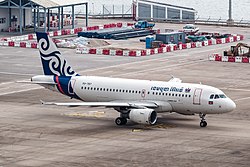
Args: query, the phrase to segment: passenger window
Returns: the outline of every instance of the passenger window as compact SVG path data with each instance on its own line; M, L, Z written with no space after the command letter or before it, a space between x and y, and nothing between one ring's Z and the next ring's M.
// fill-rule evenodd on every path
M184 96L187 97L187 94Z
M219 99L219 95L216 94L214 98L215 99Z
M158 95L158 92L156 92L156 95Z
M137 92L140 94L141 94L141 91Z
M102 88L100 88L100 91L102 91Z
M182 94L182 97L184 97L184 94Z
M178 95L179 94L175 94L176 98Z
M97 91L99 91L99 88L97 88Z
M212 94L211 96L210 94L210 99L213 99L214 98L214 94Z
M134 90L131 92L134 93Z
M171 95L174 96L174 94Z
M191 95L188 96L191 97Z
M152 92L153 95L156 93Z
M147 93L150 94L150 92Z
M93 89L91 86L91 91Z
M161 93L158 94L161 95Z

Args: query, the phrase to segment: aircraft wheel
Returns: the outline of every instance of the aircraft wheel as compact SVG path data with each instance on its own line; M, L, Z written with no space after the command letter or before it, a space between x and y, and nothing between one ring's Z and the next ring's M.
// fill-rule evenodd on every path
M115 119L115 123L118 125L125 125L127 123L127 119L125 118L119 117Z
M207 122L205 121L201 121L200 123L200 127L206 127L207 126Z

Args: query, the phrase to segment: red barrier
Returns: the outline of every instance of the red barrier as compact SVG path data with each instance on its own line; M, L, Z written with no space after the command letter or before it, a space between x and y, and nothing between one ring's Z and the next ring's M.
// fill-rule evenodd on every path
M110 54L110 50L108 49L103 49L103 55L109 55Z
M215 61L222 61L222 56L218 55L220 54L215 54Z
M92 29L92 27L87 27L87 31L91 31Z
M216 44L222 44L222 40L220 39L216 39Z
M166 47L166 44L160 44L160 47Z
M14 47L14 43L15 42L12 41L8 42L8 46Z
M228 56L228 62L235 62L235 57L231 56Z
M75 30L74 28L74 34L77 34L79 31L77 27Z
M127 26L133 26L135 24L133 23L127 23Z
M62 30L61 31L61 35L66 35L66 31L64 29Z
M110 28L110 24L105 24L103 25L104 29L109 28Z
M225 42L228 43L230 43L230 38L228 38L230 37L226 38Z
M78 32L82 32L84 30L80 27L76 29L78 29Z
M237 41L237 36L233 36L234 43L235 42Z
M161 47L159 48L158 49L158 53L163 53L163 48Z
M212 40L208 40L208 45L212 45Z
M20 47L26 48L26 42L20 42Z
M123 56L123 50L116 50L116 55L119 56Z
M67 29L66 31L66 35L70 35L71 34L71 30Z
M202 46L205 46L205 42L203 40L202 42Z
M90 49L89 50L89 54L96 54L96 49L92 49L94 48Z
M56 31L54 31L53 34L53 36L58 36L58 32Z
M129 50L129 56L136 56L136 51L131 50L130 52Z
M146 56L146 50L141 50L141 56Z
M240 40L243 40L244 38L244 36L242 35L240 35Z
M117 23L117 27L120 27L118 28L122 27L122 23Z
M169 46L167 46L167 50L165 51L170 52L171 52L171 47Z
M187 49L187 44L182 44L182 49Z
M116 24L115 23L111 23L110 26L110 28L112 28L116 27Z
M249 58L247 57L242 57L242 63L249 63Z
M34 38L33 39L33 34L28 34L28 40L33 40Z
M196 43L195 42L191 42L191 48L195 48L196 47Z
M155 54L155 53L154 49L150 49L150 53L151 55Z
M35 42L31 43L31 48L37 48L37 44L38 43Z

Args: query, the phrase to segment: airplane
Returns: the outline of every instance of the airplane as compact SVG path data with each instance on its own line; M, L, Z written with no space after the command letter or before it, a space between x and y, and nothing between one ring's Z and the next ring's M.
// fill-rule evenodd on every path
M185 115L192 115L199 114L201 119L200 123L200 127L206 127L207 123L204 117L208 114L221 114L233 111L236 107L236 104L219 89L214 87L201 84L184 83L178 78L174 78L174 77L167 82L146 80L129 79L91 76L81 76L72 69L72 68L63 57L52 40L47 34L48 33L36 32L37 39L44 75L39 75L31 77L31 83L38 84L44 87L75 99L81 100L78 102L41 102L45 105L70 106L68 107L80 106L101 107L112 108L120 113L119 117L114 120L117 125L125 125L128 120L140 124L154 125L157 121L157 113L168 112L174 112Z

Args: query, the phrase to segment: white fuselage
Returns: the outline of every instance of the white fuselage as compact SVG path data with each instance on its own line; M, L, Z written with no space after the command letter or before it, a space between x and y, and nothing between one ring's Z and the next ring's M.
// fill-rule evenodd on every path
M202 113L207 114L215 114L227 112L236 105L231 99L227 98L210 99L211 94L218 95L225 95L222 91L216 88L209 86L198 84L194 84L175 82L163 82L159 81L139 80L129 79L113 78L90 76L76 76L71 78L71 84L76 95L82 100L88 102L96 102L119 101L157 101L157 103L160 107L155 111L161 112L165 112L170 111L186 114Z

